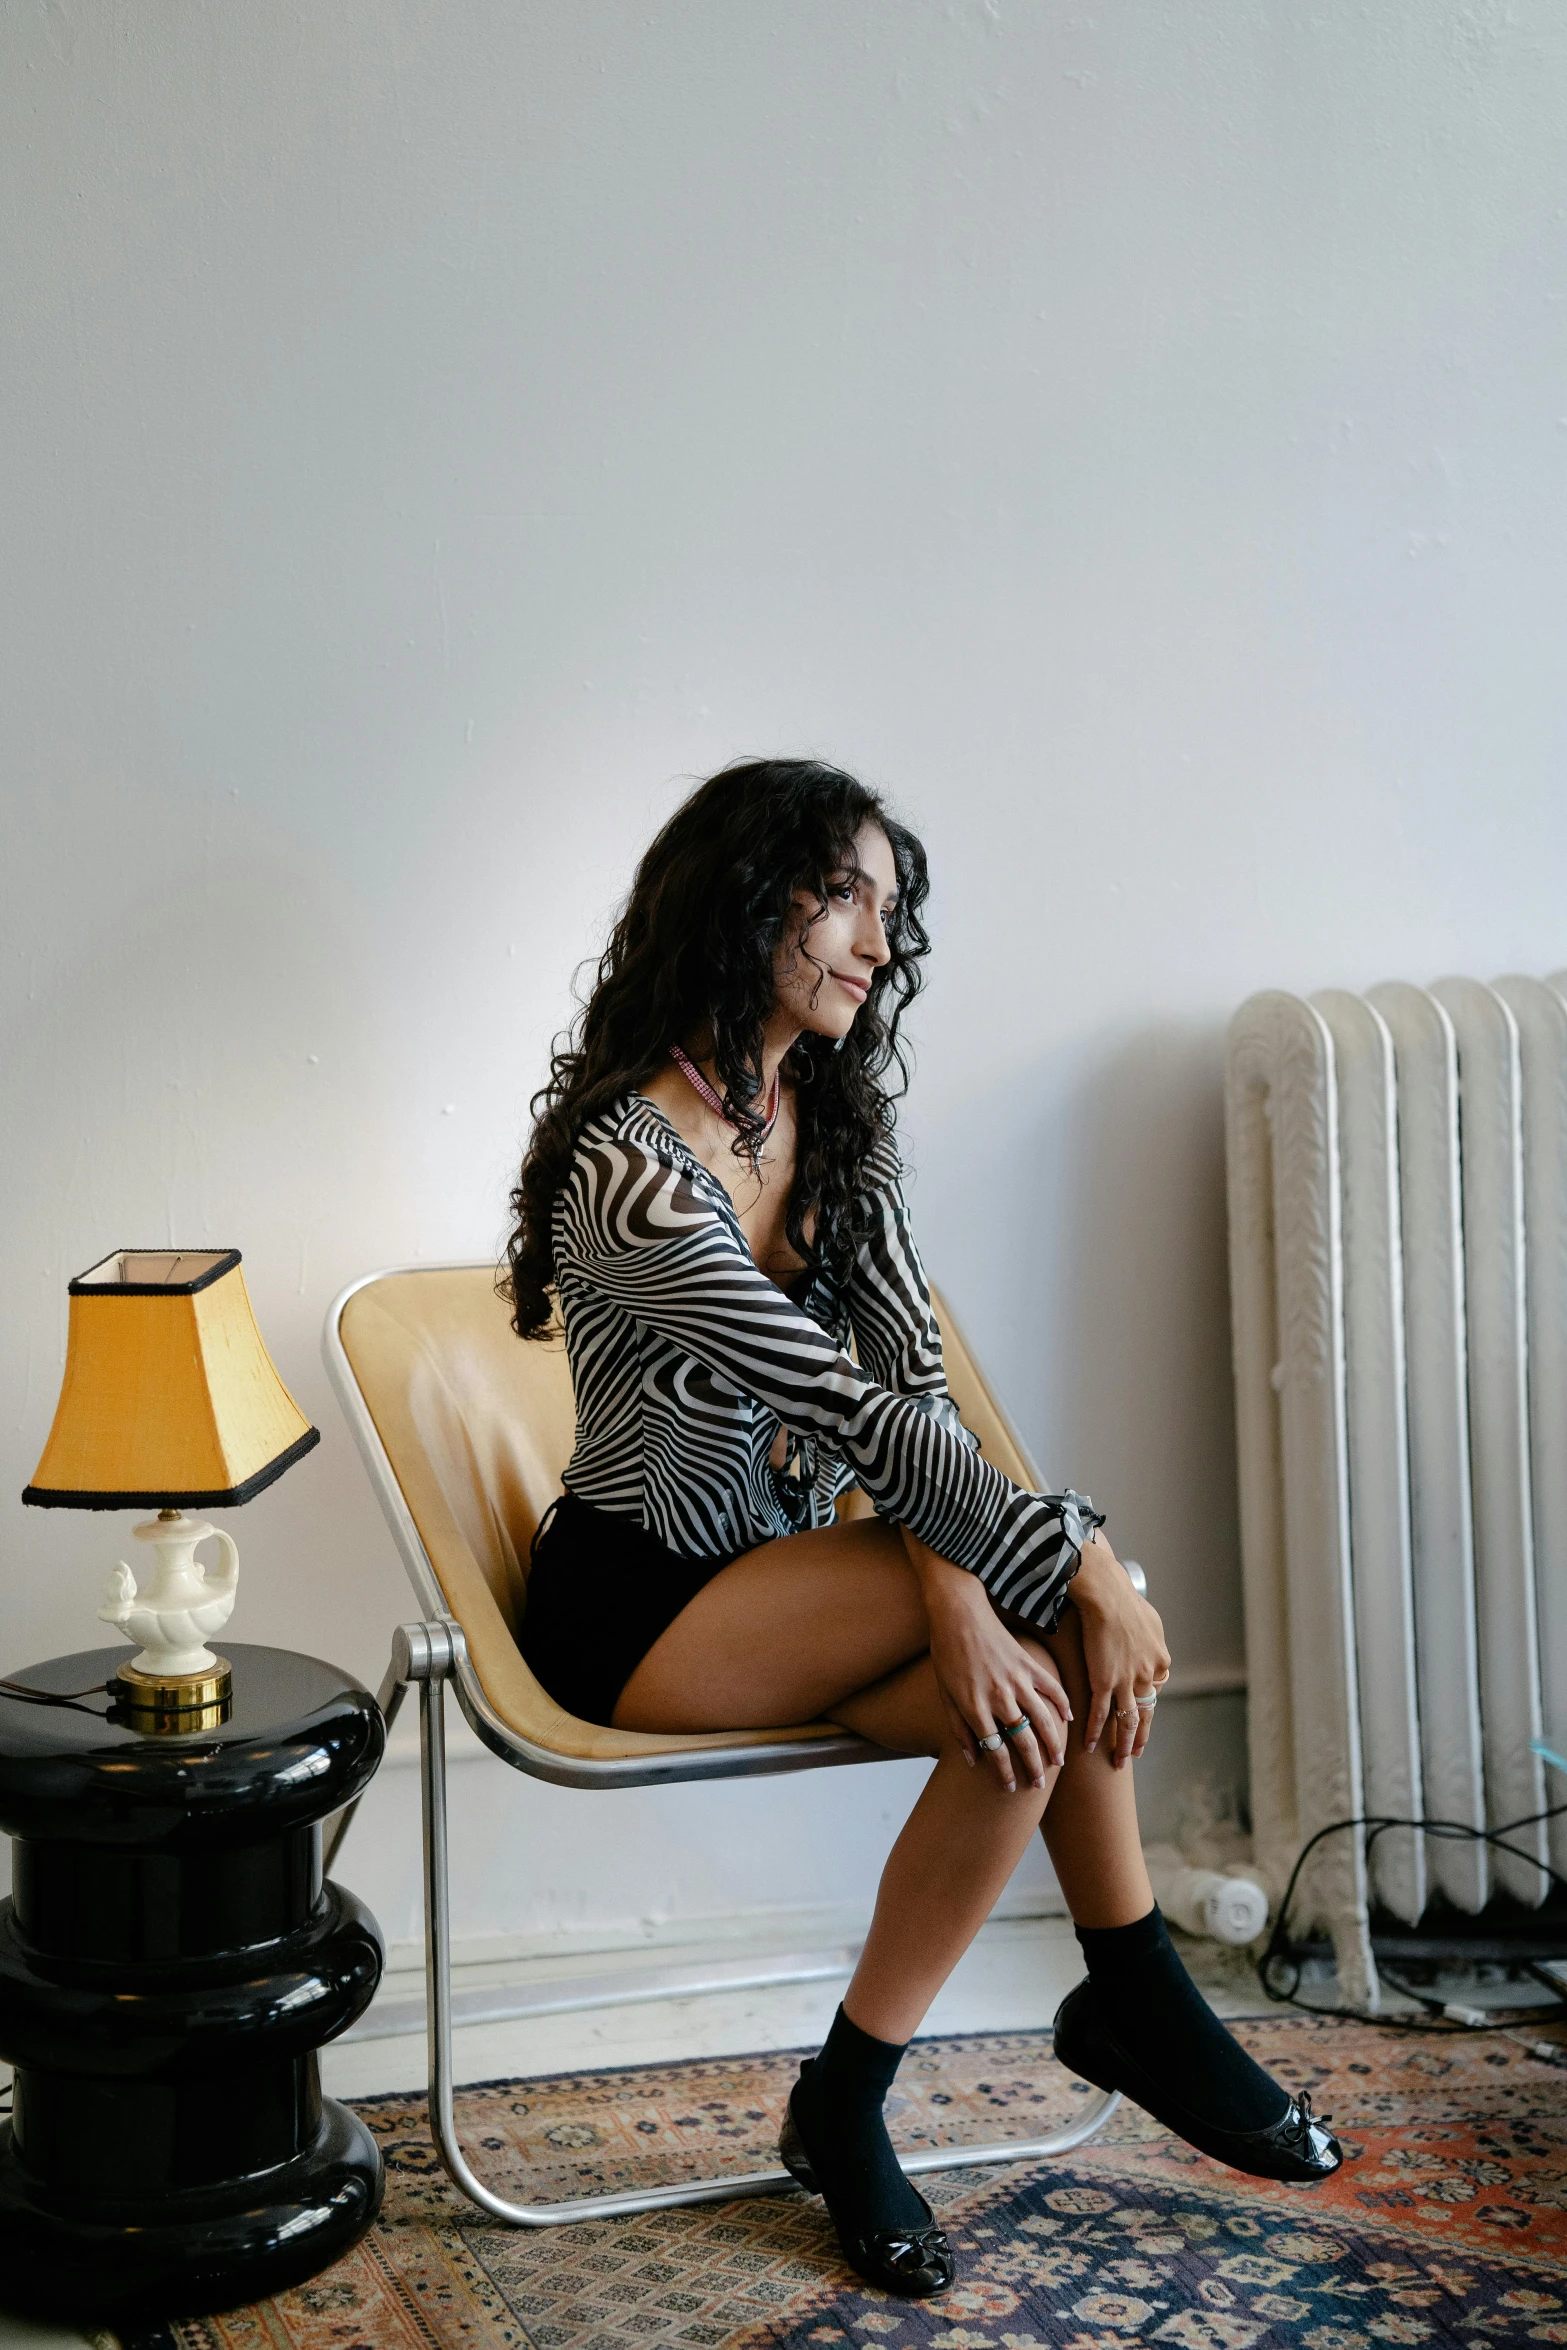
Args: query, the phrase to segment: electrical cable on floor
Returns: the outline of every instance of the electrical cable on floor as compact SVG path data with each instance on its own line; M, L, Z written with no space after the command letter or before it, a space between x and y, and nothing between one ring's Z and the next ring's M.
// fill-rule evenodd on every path
M1567 2067L1567 2047L1557 2044L1543 2041L1526 2039L1524 2035L1506 2026L1489 2027L1496 2029L1537 2060L1559 2068Z
M1558 1887L1567 1888L1567 1876L1504 1840L1514 1833L1567 1814L1565 1802L1492 1829L1479 1829L1467 1823L1366 1815L1330 1823L1310 1837L1296 1861L1266 1948L1257 1962L1258 1978L1265 1995L1276 2004L1289 2004L1309 2014L1378 2025L1389 2030L1459 2036L1478 2030L1498 2031L1516 2039L1520 2037L1505 2022L1492 2022L1484 2010L1441 1999L1401 1980L1384 1964L1378 1965L1382 1980L1426 2010L1423 2018L1371 2015L1355 2009L1320 2004L1299 1996L1303 1967L1288 1934L1288 1916L1303 1868L1317 1846L1330 1836L1356 1830L1366 1831L1365 1855L1368 1871L1375 1842L1380 1835L1402 1829L1452 1841L1473 1841L1520 1859ZM1556 2051L1549 2042L1522 2043L1533 2056L1550 2049L1543 2061L1567 2064L1567 2049ZM1293 1966L1293 1979L1287 1988L1278 1987L1272 1975L1276 1964Z

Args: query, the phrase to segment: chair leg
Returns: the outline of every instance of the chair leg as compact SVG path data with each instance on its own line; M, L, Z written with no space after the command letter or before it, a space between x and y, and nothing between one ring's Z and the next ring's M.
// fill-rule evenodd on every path
M727 2201L793 2189L796 2183L785 2169L774 2167L621 2192L573 2197L542 2204L516 2204L495 2193L472 2171L458 2139L454 2113L448 1835L444 1717L445 1681L451 1669L451 1649L442 1627L426 1627L433 1636L413 1661L410 1675L419 1681L425 1909L430 2126L443 2163L456 2185L477 2206L498 2220L522 2227L553 2226L580 2219L624 2217L684 2205ZM1100 2093L1069 2127L1038 2139L936 2149L903 2160L907 2174L920 2175L949 2169L1044 2159L1064 2154L1092 2137L1119 2105L1118 2093Z

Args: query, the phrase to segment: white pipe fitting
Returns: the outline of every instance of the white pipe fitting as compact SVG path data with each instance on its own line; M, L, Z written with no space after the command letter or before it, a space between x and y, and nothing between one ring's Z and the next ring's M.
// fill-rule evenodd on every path
M1155 1897L1167 1919L1185 1932L1237 1947L1251 1942L1267 1926L1269 1903L1264 1889L1250 1878L1191 1866L1173 1846L1148 1847L1144 1856Z

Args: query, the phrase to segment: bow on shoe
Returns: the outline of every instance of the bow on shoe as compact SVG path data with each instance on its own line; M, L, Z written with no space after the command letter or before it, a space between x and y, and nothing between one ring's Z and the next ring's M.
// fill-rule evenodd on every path
M937 2225L907 2231L881 2230L862 2238L864 2252L891 2290L901 2285L925 2293L950 2285L955 2275L955 2265L946 2233Z
M1279 2128L1279 2142L1306 2159L1324 2159L1332 2142L1327 2126L1332 2120L1331 2114L1314 2117L1310 2091L1303 2091L1292 2102L1291 2112Z

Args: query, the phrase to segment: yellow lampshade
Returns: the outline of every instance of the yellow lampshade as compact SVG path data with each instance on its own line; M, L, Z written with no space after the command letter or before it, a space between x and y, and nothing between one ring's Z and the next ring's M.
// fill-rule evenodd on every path
M259 1333L235 1250L190 1252L122 1250L69 1283L68 1351L60 1400L46 1447L23 1501L40 1506L116 1509L144 1506L173 1509L244 1503L320 1441L280 1380Z

